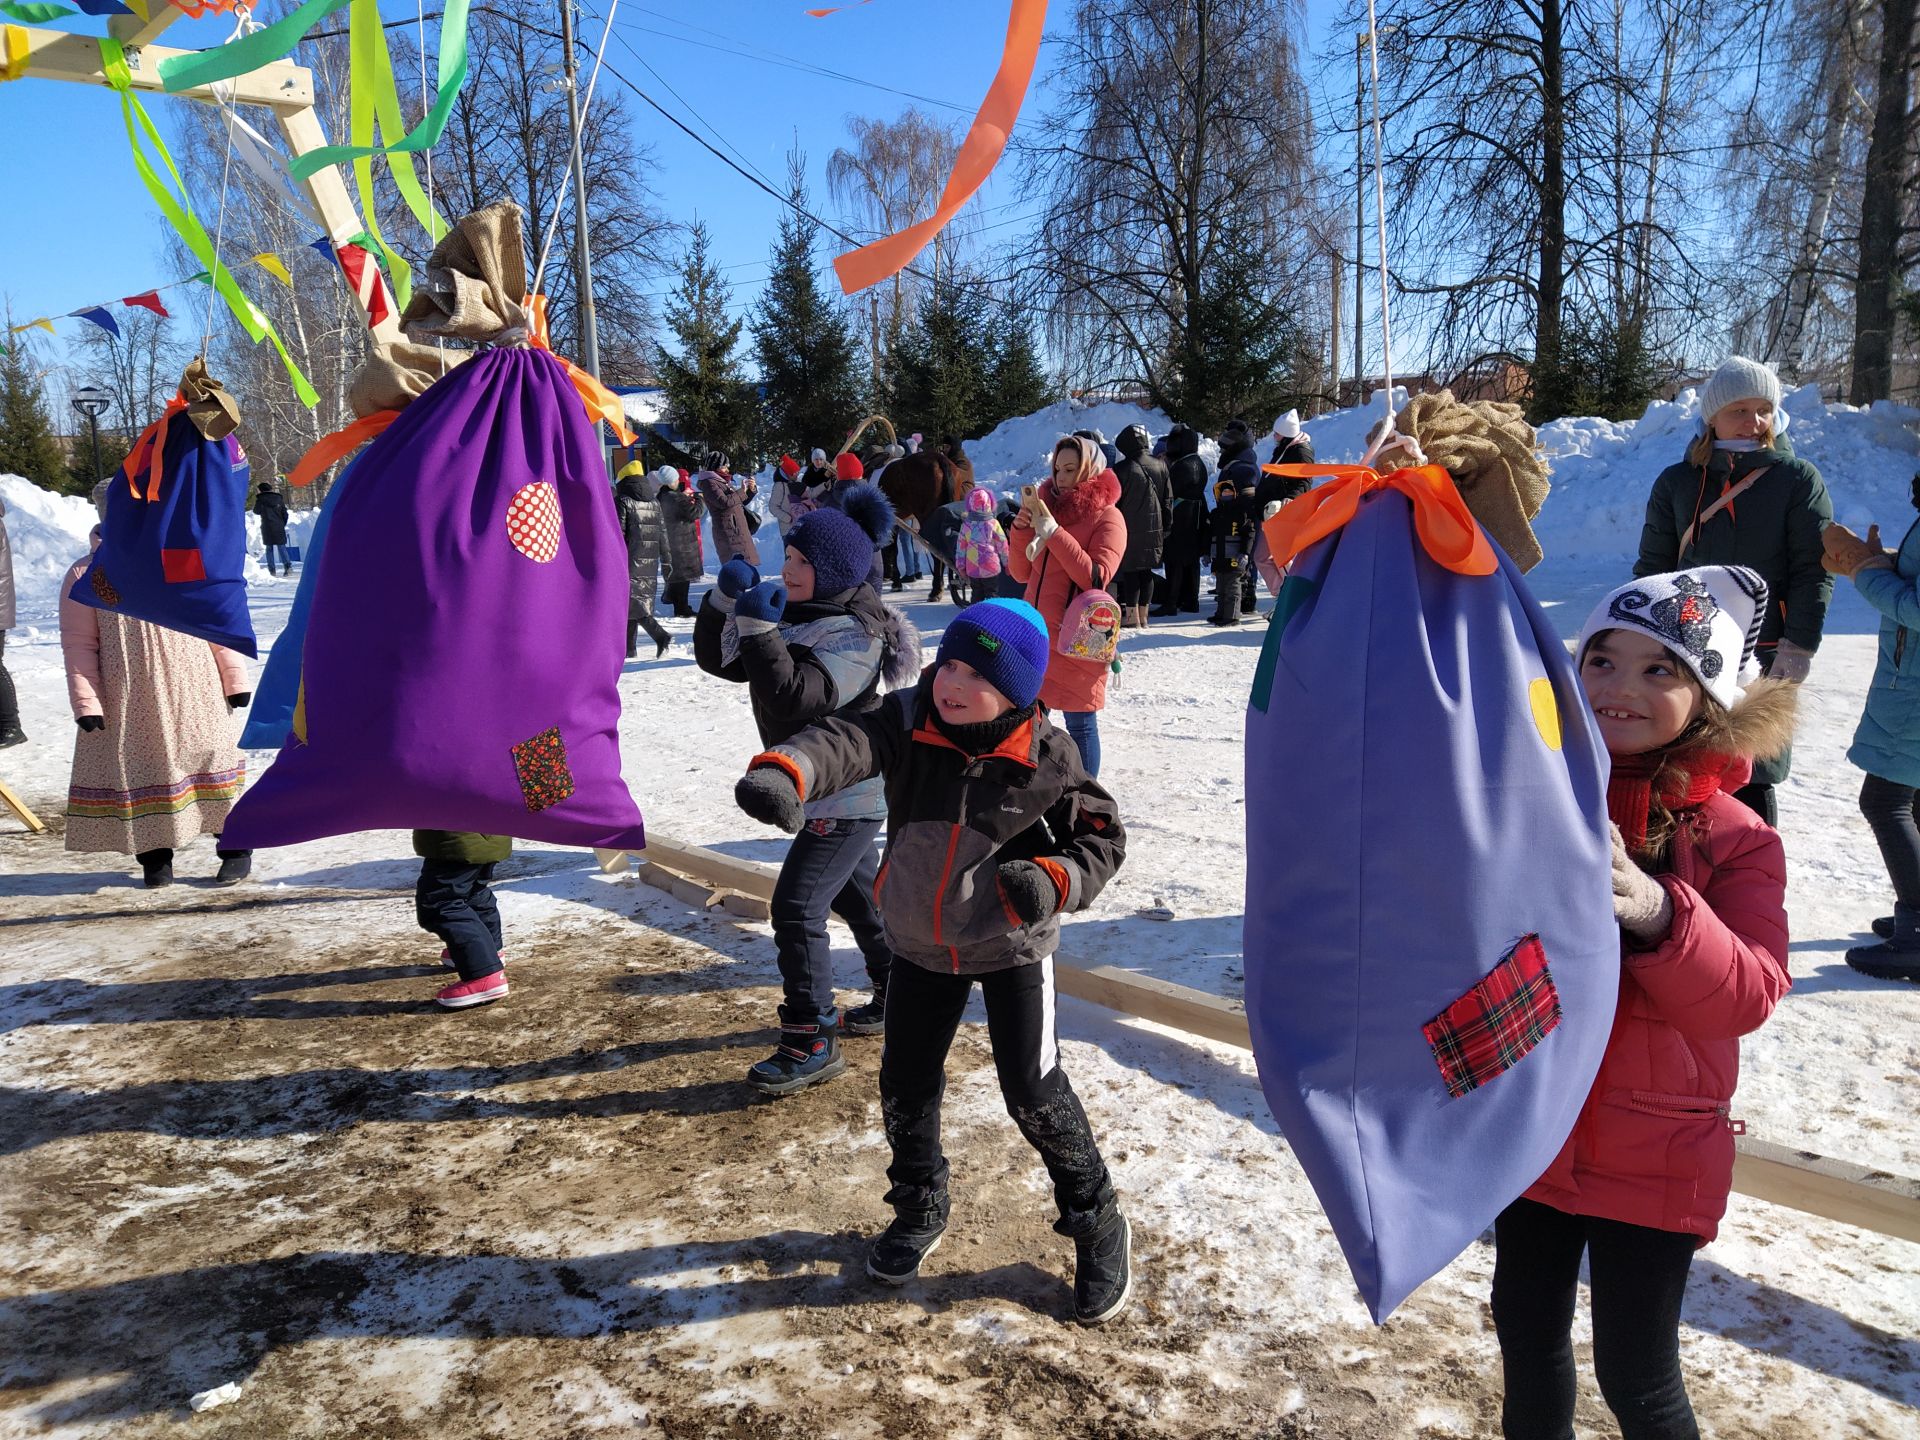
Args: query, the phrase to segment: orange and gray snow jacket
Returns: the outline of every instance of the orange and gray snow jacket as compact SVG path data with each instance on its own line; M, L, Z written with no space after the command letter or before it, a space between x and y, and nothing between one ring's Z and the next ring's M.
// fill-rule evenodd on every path
M994 749L976 757L955 746L930 720L931 670L913 690L890 693L877 709L815 725L756 758L754 765L777 765L793 778L805 802L878 775L884 777L887 802L887 842L874 891L893 953L928 970L973 975L1041 961L1057 949L1061 915L1090 905L1124 860L1125 833L1113 798L1085 772L1073 740L1037 712ZM1056 911L1028 926L1001 899L997 866L1015 859L1036 861L1055 883Z

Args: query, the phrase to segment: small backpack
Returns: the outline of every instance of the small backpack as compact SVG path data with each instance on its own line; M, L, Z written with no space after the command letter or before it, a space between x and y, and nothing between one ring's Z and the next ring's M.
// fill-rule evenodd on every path
M1055 648L1060 655L1079 660L1104 664L1116 662L1121 628L1121 607L1113 596L1097 586L1079 593L1070 601L1064 614ZM1093 577L1097 583L1099 579L1097 571Z

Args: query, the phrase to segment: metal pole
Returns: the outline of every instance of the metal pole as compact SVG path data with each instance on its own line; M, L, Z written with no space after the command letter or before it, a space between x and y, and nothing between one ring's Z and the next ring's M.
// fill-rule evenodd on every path
M1355 404L1365 404L1363 346L1365 279L1365 201L1364 126L1364 58L1367 36L1363 33L1356 40L1356 228L1353 354L1353 376L1356 388Z
M578 99L572 0L560 0L565 79L570 123L572 185L575 214L574 248L578 312L580 317L580 357L583 368L597 380L600 376L596 318L593 301L588 234L588 209L582 160L581 121Z
M1332 255L1332 274L1331 335L1330 358L1332 407L1338 409L1341 385L1341 315L1343 304L1344 259L1335 251Z
M103 478L98 437L97 416L89 413L89 420L94 469L94 478L96 486Z

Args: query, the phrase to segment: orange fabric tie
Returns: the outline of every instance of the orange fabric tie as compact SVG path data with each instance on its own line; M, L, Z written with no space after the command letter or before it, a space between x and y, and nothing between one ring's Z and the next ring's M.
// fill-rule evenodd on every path
M528 297L528 310L531 317L530 341L533 346L550 354L562 365L591 418L606 422L623 445L630 447L636 443L636 436L626 424L624 411L618 397L598 380L566 358L556 355L550 346L546 310L546 296L536 293Z
M981 187L1002 157L1026 95L1041 42L1047 7L1046 0L1013 0L999 69L957 154L953 170L932 217L835 258L833 264L844 293L850 295L888 278L905 268Z
M1283 566L1314 543L1334 533L1354 518L1364 495L1383 489L1398 490L1412 502L1416 534L1433 561L1462 575L1489 576L1498 568L1493 548L1461 496L1449 472L1437 465L1400 469L1385 475L1360 465L1267 465L1261 467L1265 473L1295 478L1335 477L1330 482L1288 502L1262 527L1275 563Z
M123 465L131 493L137 498L142 497L137 477L142 469L147 469L149 476L145 500L158 500L161 486L165 428L170 418L188 408L185 399L177 393L168 402L162 414L141 433Z
M359 447L382 433L402 412L389 408L361 418L319 440L303 455L287 478L290 486L300 488L310 485L325 470Z

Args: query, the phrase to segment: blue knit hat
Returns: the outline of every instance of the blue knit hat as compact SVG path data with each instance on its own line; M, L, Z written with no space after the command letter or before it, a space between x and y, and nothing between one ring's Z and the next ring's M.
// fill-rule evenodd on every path
M972 604L947 624L938 648L936 666L955 659L969 666L1019 709L1034 703L1045 675L1051 644L1042 614L1024 600L997 598Z
M791 528L786 543L805 557L815 570L815 595L826 597L850 590L867 580L872 571L875 550L890 537L895 523L891 504L876 485L862 484L845 487L833 506L809 511Z

